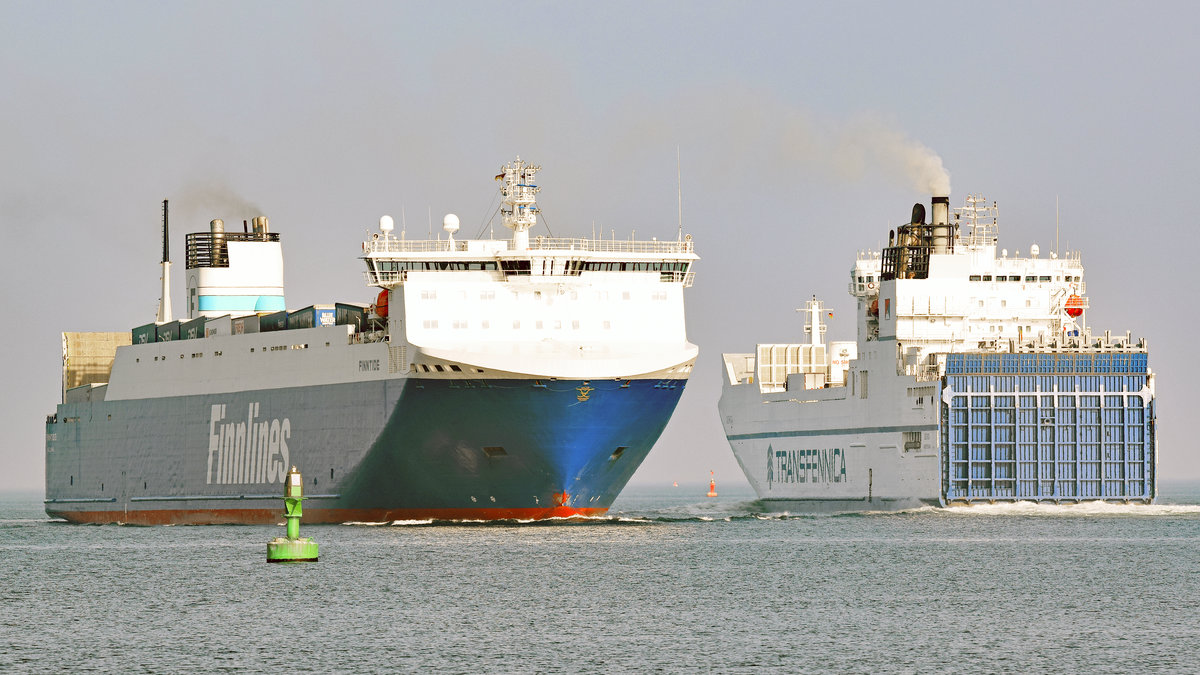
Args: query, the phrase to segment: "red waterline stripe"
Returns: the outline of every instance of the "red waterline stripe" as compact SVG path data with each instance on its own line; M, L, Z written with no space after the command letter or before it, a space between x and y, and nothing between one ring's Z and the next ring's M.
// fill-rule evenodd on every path
M545 508L460 508L438 509L327 509L305 508L302 524L332 524L350 522L388 522L400 520L470 520L483 521L506 520L535 520L584 516L602 516L607 512L607 508L580 508L557 506ZM74 523L152 525L185 524L190 525L213 524L241 524L272 525L284 522L282 508L269 509L225 509L179 510L174 509L83 511L53 510L48 514Z

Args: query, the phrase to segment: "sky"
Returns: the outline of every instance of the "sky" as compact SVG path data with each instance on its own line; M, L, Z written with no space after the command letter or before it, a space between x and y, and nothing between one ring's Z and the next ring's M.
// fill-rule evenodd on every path
M539 205L554 236L590 236L593 227L624 237L675 237L681 189L683 224L701 258L686 298L688 333L701 355L674 417L633 481L658 482L745 484L718 422L722 352L751 352L756 343L802 341L802 302L815 294L834 309L828 339L853 339L855 305L845 288L857 250L877 248L917 201L929 203L926 168L939 160L950 178L952 207L974 192L999 203L1001 247L1050 251L1058 221L1062 247L1083 251L1092 328L1147 337L1157 378L1161 480L1200 478L1200 461L1184 412L1199 407L1191 286L1184 277L1200 244L1189 199L1200 182L1198 4L1178 2L546 2L288 2L6 2L0 3L0 170L0 308L10 321L0 338L6 383L0 390L0 490L43 487L44 420L60 400L62 331L121 331L153 320L159 294L161 201L171 199L172 259L182 262L184 233L204 230L213 217L232 222L265 214L283 238L288 306L373 299L363 281L360 242L383 214L406 218L412 231L453 211L461 218L460 240L483 232L494 207L497 169L517 156L541 164ZM173 269L174 307L183 308L183 265Z

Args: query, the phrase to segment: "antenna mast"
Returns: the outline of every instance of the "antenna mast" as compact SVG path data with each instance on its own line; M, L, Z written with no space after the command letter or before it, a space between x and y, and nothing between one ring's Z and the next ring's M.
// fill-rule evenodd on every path
M517 156L516 160L502 166L498 179L502 181L500 189L502 200L501 212L503 225L513 231L513 250L525 250L529 248L529 229L535 225L539 209L536 204L536 195L540 190L536 183L536 174L542 167L524 162Z
M168 200L163 199L163 221L162 232L163 250L161 264L162 268L161 287L161 294L156 321L160 324L173 321L170 297L169 270L170 270L169 249L168 204Z
M678 240L682 242L682 203L681 180L681 171L679 153L679 147L677 144L677 181L678 203Z
M1060 222L1059 213L1059 197L1060 196L1056 195L1056 229L1055 252L1056 254L1061 255L1059 247Z

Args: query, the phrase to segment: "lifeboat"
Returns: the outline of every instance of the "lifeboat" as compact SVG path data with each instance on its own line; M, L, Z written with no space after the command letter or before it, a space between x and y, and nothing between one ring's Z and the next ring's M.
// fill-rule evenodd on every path
M377 298L375 309L378 316L385 319L388 317L388 289L381 290Z
M1083 312L1084 303L1082 298L1077 295L1073 294L1067 298L1065 305L1065 313L1072 318L1080 317Z

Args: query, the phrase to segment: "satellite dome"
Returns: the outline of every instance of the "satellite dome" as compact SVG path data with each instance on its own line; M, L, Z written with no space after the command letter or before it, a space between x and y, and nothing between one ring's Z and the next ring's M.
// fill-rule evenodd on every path
M451 213L446 215L443 220L443 228L447 233L453 234L459 230L459 219L456 215Z

